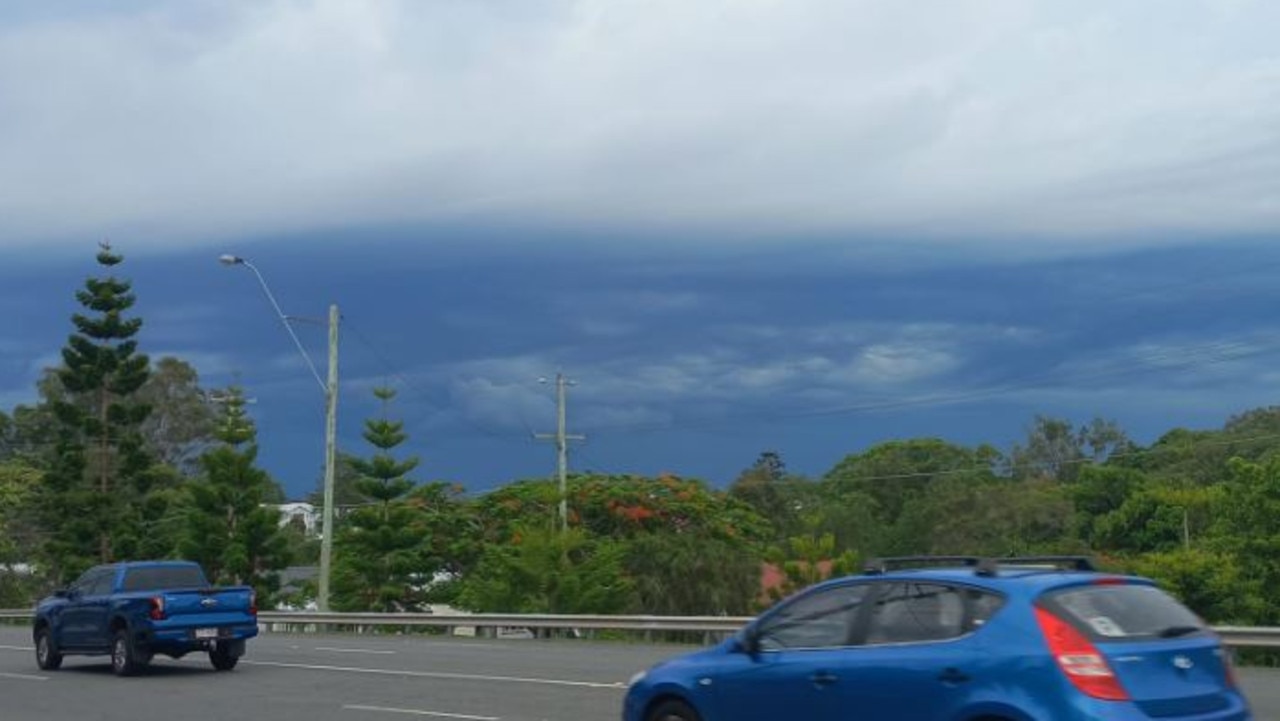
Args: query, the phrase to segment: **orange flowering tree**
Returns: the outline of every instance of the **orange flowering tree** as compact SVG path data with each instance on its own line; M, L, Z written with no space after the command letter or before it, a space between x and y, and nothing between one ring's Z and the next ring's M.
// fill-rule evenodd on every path
M772 526L749 505L702 482L667 474L657 476L580 474L570 478L567 489L569 530L581 536L583 544L604 543L621 551L621 568L630 596L626 609L632 612L679 615L690 614L746 613L759 593L760 570L766 544L773 535ZM526 480L498 489L477 501L477 514L489 544L517 546L531 534L558 533L558 486L551 480Z

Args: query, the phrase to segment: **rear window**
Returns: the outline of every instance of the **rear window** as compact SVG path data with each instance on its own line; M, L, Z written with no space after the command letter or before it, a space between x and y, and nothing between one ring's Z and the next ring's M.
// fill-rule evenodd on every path
M181 566L164 566L131 568L127 569L122 588L124 592L162 590L196 589L205 587L207 583L200 568L191 564Z
M1204 632L1207 628L1196 615L1160 589L1152 586L1136 584L1109 584L1074 588L1052 593L1044 597L1043 605L1086 634L1094 641L1115 641L1179 637Z

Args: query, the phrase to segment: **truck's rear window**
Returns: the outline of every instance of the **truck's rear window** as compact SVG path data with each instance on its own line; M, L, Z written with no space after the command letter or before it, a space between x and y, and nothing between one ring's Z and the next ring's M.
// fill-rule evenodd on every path
M122 590L126 592L164 590L196 589L205 587L207 583L200 568L196 566L185 566L163 566L132 568L126 570Z
M1204 623L1193 613L1176 600L1156 587L1138 584L1107 584L1073 588L1048 594L1043 600L1044 605L1096 641L1113 641L1179 637L1206 631Z

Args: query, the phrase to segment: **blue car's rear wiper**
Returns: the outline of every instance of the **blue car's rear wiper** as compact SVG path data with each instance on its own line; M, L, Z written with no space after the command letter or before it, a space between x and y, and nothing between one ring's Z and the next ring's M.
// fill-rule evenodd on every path
M1203 630L1202 627L1189 625L1176 625L1165 628L1158 633L1159 637L1164 638L1174 638L1191 634Z

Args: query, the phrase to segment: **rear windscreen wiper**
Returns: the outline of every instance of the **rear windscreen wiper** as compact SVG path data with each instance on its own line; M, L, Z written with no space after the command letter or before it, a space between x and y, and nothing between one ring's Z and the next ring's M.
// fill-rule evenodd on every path
M1165 628L1158 633L1158 636L1162 638L1173 638L1187 635L1199 632L1203 629L1199 626L1185 625L1176 625Z

